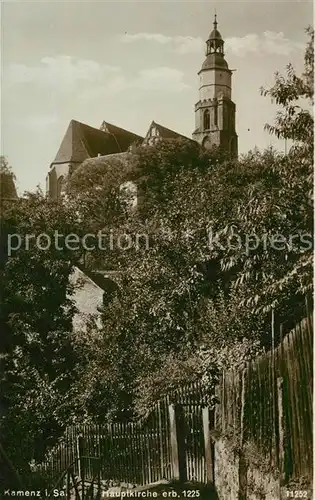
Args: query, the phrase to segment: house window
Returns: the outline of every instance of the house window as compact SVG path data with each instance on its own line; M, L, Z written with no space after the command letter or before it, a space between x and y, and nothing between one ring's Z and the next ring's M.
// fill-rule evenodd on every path
M210 129L210 114L208 109L207 108L204 112L203 119L203 124L204 130L209 129Z

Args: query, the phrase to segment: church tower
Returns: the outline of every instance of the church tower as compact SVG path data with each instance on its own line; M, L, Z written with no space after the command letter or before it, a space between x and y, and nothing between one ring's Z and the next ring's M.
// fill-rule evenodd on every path
M208 149L215 145L227 151L233 156L237 156L238 145L237 144L237 135L235 129L235 105L231 99L231 82L232 72L229 68L224 56L224 42L220 33L217 28L216 14L214 21L214 27L206 43L206 58L198 74L200 78L199 96L199 100L195 106L195 114L196 128L191 137Z

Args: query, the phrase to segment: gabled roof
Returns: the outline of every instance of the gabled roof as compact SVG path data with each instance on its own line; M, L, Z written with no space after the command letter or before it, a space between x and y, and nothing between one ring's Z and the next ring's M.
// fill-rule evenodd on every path
M161 125L153 121L152 122L146 135L146 136L145 140L150 137L151 137L151 133L152 129L156 129L158 133L158 138L167 139L180 139L193 140L189 138L172 130Z
M143 140L143 137L131 132L104 121L103 121L100 129L105 132L115 137L121 150L116 152L123 152L127 150L132 143L138 142Z
M96 270L92 270L88 268L81 263L77 263L76 266L81 272L94 282L97 286L105 291L111 292L118 291L118 287L117 283L108 276L106 272L100 272ZM113 274L112 272L108 274Z
M106 122L103 122L101 130L82 123L75 120L71 120L56 156L52 164L61 163L67 163L69 162L81 164L85 159L96 157L100 155L104 156L109 154L118 153L126 151L131 144L135 142L143 139L143 138L126 130L120 128Z

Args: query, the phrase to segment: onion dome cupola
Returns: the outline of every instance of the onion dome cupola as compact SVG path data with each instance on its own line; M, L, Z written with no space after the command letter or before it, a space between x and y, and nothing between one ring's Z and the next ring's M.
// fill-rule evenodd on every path
M208 39L206 43L207 47L206 51L206 55L208 55L214 53L218 53L224 55L224 42L220 33L217 28L218 23L217 22L217 17L215 13L214 23L213 24L214 28L210 34Z
M213 28L206 43L206 58L202 66L201 71L217 67L223 67L228 69L228 65L224 57L224 41L220 33L217 28L217 18L215 13L215 20L214 18Z

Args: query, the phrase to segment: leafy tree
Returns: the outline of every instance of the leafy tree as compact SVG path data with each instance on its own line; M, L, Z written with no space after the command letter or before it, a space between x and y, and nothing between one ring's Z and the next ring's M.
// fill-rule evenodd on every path
M99 334L97 347L91 342L90 355L93 360L93 380L87 400L93 401L97 394L103 412L121 414L122 409L145 411L156 398L178 381L190 381L196 374L205 376L212 387L220 370L230 366L226 359L242 362L270 345L270 310L275 309L280 321L288 320L287 328L304 313L302 305L304 295L311 286L311 252L310 243L313 221L311 200L309 196L312 161L312 136L309 128L312 118L310 113L291 104L301 96L312 97L312 90L307 87L312 78L310 44L307 49L305 77L297 78L289 67L289 83L277 74L275 87L264 93L273 96L285 111L277 117L275 127L269 127L270 132L295 141L287 156L270 149L263 152L252 151L237 160L229 160L219 151L204 152L194 143L170 141L140 150L135 157L130 176L139 185L141 202L136 216L121 218L126 229L133 235L141 228L150 235L150 248L140 248L118 253L117 266L122 269L120 298L107 305L103 317L103 329ZM120 395L111 407L110 390ZM218 236L218 245L209 242L209 229L213 237ZM97 373L104 367L101 379ZM165 371L168 375L166 382L163 378Z
M67 422L71 421L71 391L76 378L77 361L71 342L72 317L75 309L71 296L73 289L69 279L76 256L54 245L55 230L65 233L74 231L76 221L72 211L54 202L49 201L40 193L27 195L13 204L8 203L3 206L2 221L2 234L15 250L10 251L10 244L6 247L7 253L1 268L2 287L0 316L1 326L1 360L2 364L1 385L1 406L3 410L0 422L1 437L7 454L17 469L28 479L29 473L29 462L33 459L40 459L47 448L55 441ZM35 240L40 234L44 235L42 248ZM51 240L52 244L46 247L47 238Z
M270 97L278 105L283 109L277 113L276 121L274 125L267 124L266 129L279 138L290 139L300 146L303 144L307 149L310 154L313 146L313 120L312 111L310 107L313 103L314 93L314 29L310 26L305 30L309 37L305 52L304 61L304 71L302 75L297 76L292 64L287 64L287 76L286 78L277 72L275 76L275 85L269 89L261 88L262 95Z
M275 99L283 109L273 126L267 126L270 132L294 142L287 156L271 149L261 152L255 149L237 160L228 158L221 150L204 151L192 141L166 141L138 150L136 154L96 161L94 165L79 167L70 179L66 206L45 200L39 195L32 195L5 214L6 232L47 232L52 236L55 229L80 234L104 230L115 235L125 232L134 240L128 251L117 248L102 250L96 248L83 258L93 269L101 267L118 271L119 293L104 300L101 329L90 328L73 338L69 333L73 311L69 278L73 263L82 258L82 254L50 249L45 252L33 248L31 252L21 249L8 259L3 270L5 293L1 317L5 326L4 359L8 367L6 379L2 382L12 392L3 426L5 430L11 417L27 440L22 438L23 460L19 463L16 440L10 450L22 470L29 459L42 456L38 441L43 435L44 446L53 441L63 426L76 418L100 420L125 419L148 410L155 400L175 385L202 377L212 390L222 368L238 367L270 344L270 310L274 308L282 320L290 315L295 322L303 312L300 306L304 294L310 289L311 252L307 240L312 233L311 174L313 159L312 114L301 106L300 98L313 99L312 35L306 51L304 75L297 77L289 65L287 80L277 74L275 86L262 93ZM128 179L138 185L139 203L137 211L131 211L120 187ZM135 235L148 234L150 244L135 245ZM280 248L269 242L276 235L281 235ZM21 283L18 291L15 282L17 276Z
M155 203L145 202L139 207L139 216L126 217L124 225L132 236L140 231L149 235L150 243L149 248L142 246L123 252L115 252L119 268L123 270L120 277L120 296L105 306L103 314L103 330L82 340L82 344L89 353L90 365L85 377L89 390L84 392L86 404L91 414L102 415L130 416L134 411L144 411L147 404L180 380L184 382L191 379L193 365L195 376L202 373L202 367L194 354L204 341L209 348L212 338L215 345L218 341L210 326L213 321L213 311L218 300L224 300L227 308L231 299L228 285L230 277L219 269L219 252L209 247L207 230L210 223L221 226L231 214L236 200L241 196L245 178L256 179L259 174L258 169L253 173L250 163L246 172L227 160L223 163L218 160L218 152L200 153L200 147L194 146L195 155L192 162L191 144L171 141L149 148L135 158L134 179L139 181L141 191L158 199ZM241 342L244 337L254 340L263 329L264 317L253 320L250 309L246 306L238 307L238 317L236 313L237 304L234 297L233 307L235 315L240 320L234 329L226 323L221 325L219 336L224 344L231 345L235 342ZM162 385L162 372L166 366L171 367L172 363L178 367ZM150 155L152 155L152 179L150 173ZM173 164L176 158L181 158L180 162ZM166 178L168 188L163 188Z
M302 76L297 76L291 64L287 66L287 78L277 73L274 86L269 89L262 89L262 95L271 97L282 109L278 112L274 125L266 124L266 130L280 138L289 139L294 143L287 156L269 157L269 165L267 173L272 181L269 190L261 183L249 187L248 194L240 205L234 222L242 236L254 234L267 236L271 238L278 235L282 241L278 241L277 246L268 244L267 248L262 249L246 255L239 251L230 251L223 261L223 268L228 269L238 266L241 270L235 286L249 288L252 292L247 301L257 308L267 311L272 308L277 308L280 313L287 314L287 309L300 302L302 297L312 289L313 204L312 199L313 173L313 136L314 122L311 107L313 101L314 61L314 30L309 27L306 31L309 36L305 54L305 68Z
M0 200L9 199L16 199L17 195L15 183L16 178L8 161L5 156L0 156Z

